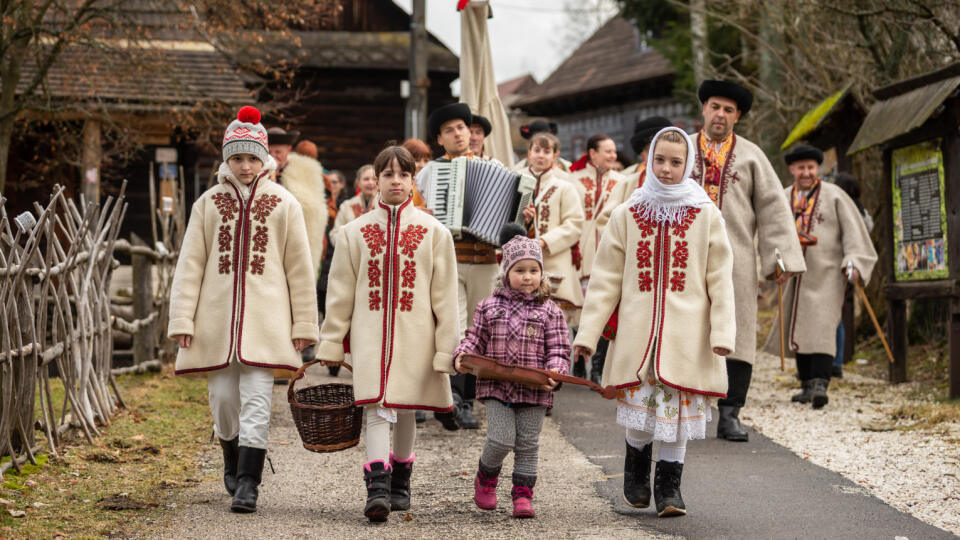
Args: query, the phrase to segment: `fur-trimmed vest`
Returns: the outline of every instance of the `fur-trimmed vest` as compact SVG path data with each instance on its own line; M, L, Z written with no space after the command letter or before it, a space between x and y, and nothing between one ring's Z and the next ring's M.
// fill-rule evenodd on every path
M280 175L280 182L296 199L302 207L310 247L311 257L315 277L319 275L321 267L324 249L324 241L329 215L327 207L322 166L318 161L310 157L294 153L289 153L287 164Z
M314 278L302 207L291 193L271 180L266 172L246 187L230 176L227 165L223 164L219 172L219 183L208 190L194 203L181 249L172 285L168 337L192 335L191 347L179 351L176 362L176 374L221 369L236 361L253 366L294 370L301 366L301 357L292 344L293 339L318 340L318 320Z

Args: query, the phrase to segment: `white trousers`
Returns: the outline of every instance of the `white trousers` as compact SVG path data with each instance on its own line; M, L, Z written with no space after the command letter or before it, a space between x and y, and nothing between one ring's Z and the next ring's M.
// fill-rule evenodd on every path
M220 439L231 440L239 435L239 445L262 449L267 448L274 376L271 369L248 366L234 360L227 368L208 372L207 379L209 403L214 422L214 432Z
M364 415L366 423L365 439L367 462L381 460L385 463L389 461L390 447L390 422L377 413L378 405L373 404L364 406ZM395 458L403 462L412 456L416 433L415 410L397 409L397 420L393 430L393 450Z
M478 303L491 295L494 289L499 272L499 267L496 263L486 264L457 263L458 275L458 301L460 324L460 337L462 341L468 327L472 324L474 311Z

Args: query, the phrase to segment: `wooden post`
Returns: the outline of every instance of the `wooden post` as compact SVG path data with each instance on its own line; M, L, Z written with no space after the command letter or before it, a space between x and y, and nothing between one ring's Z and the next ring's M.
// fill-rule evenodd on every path
M131 254L132 264L132 270L134 318L139 319L146 318L153 312L152 260L145 255ZM143 327L133 336L134 348L134 364L138 365L153 359L155 339L154 335L155 327L153 322ZM135 234L131 234L131 244L135 246L146 246L146 243Z
M99 203L100 197L100 171L102 158L101 125L99 120L88 118L84 123L82 133L81 183L82 187L80 191L84 194L86 201Z
M890 343L895 362L889 364L889 382L894 383L907 382L907 347L908 343L906 302L901 299L889 300L888 313Z
M406 111L406 138L416 138L427 141L428 135L426 127L427 113L427 94L430 81L427 75L428 56L427 51L427 33L425 25L426 0L413 0L410 24L410 36L411 44L409 60L409 75L410 95L408 99Z
M950 362L949 367L950 386L949 387L949 397L952 399L960 398L960 298L954 297L951 300L951 311L948 332Z

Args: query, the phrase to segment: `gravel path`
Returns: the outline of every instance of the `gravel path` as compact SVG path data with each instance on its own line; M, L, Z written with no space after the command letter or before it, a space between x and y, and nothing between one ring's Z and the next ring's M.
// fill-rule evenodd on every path
M337 453L319 454L303 450L286 401L286 387L275 387L269 453L277 472L265 471L257 514L239 515L229 512L229 499L217 475L221 464L218 447L205 455L202 463L204 482L180 495L177 512L169 519L139 533L142 538L305 538L309 537L372 538L432 538L455 537L508 538L526 537L625 538L664 538L638 529L635 519L615 513L609 501L598 494L594 483L601 481L603 472L563 438L549 417L541 434L540 473L534 500L537 518L529 521L510 518L509 473L512 468L511 458L505 463L498 495L501 501L497 511L481 511L472 503L473 477L484 439L483 425L479 431L445 432L433 418L418 426L417 459L412 480L413 505L409 513L392 513L388 523L372 525L361 515L365 495L360 468L365 456L363 445ZM313 375L308 385L331 380Z
M743 420L768 437L811 462L842 474L895 508L955 534L960 534L960 424L941 423L932 429L901 429L908 426L894 424L890 413L901 405L922 403L907 398L912 388L910 384L891 386L887 382L847 373L842 380L832 380L829 392L830 403L821 410L789 402L790 396L800 389L793 370L779 371L779 358L758 352L748 406L740 413Z

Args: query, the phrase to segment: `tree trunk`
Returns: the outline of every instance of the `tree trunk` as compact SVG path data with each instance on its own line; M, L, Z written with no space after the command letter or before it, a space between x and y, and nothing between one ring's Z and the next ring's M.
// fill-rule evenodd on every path
M14 127L15 117L11 115L8 119L0 120L0 196L7 192L5 190L7 177L10 148Z
M706 0L690 0L690 18L692 42L693 62L693 73L697 85L707 77L707 60L706 53L708 45L707 38L708 28L706 10Z

